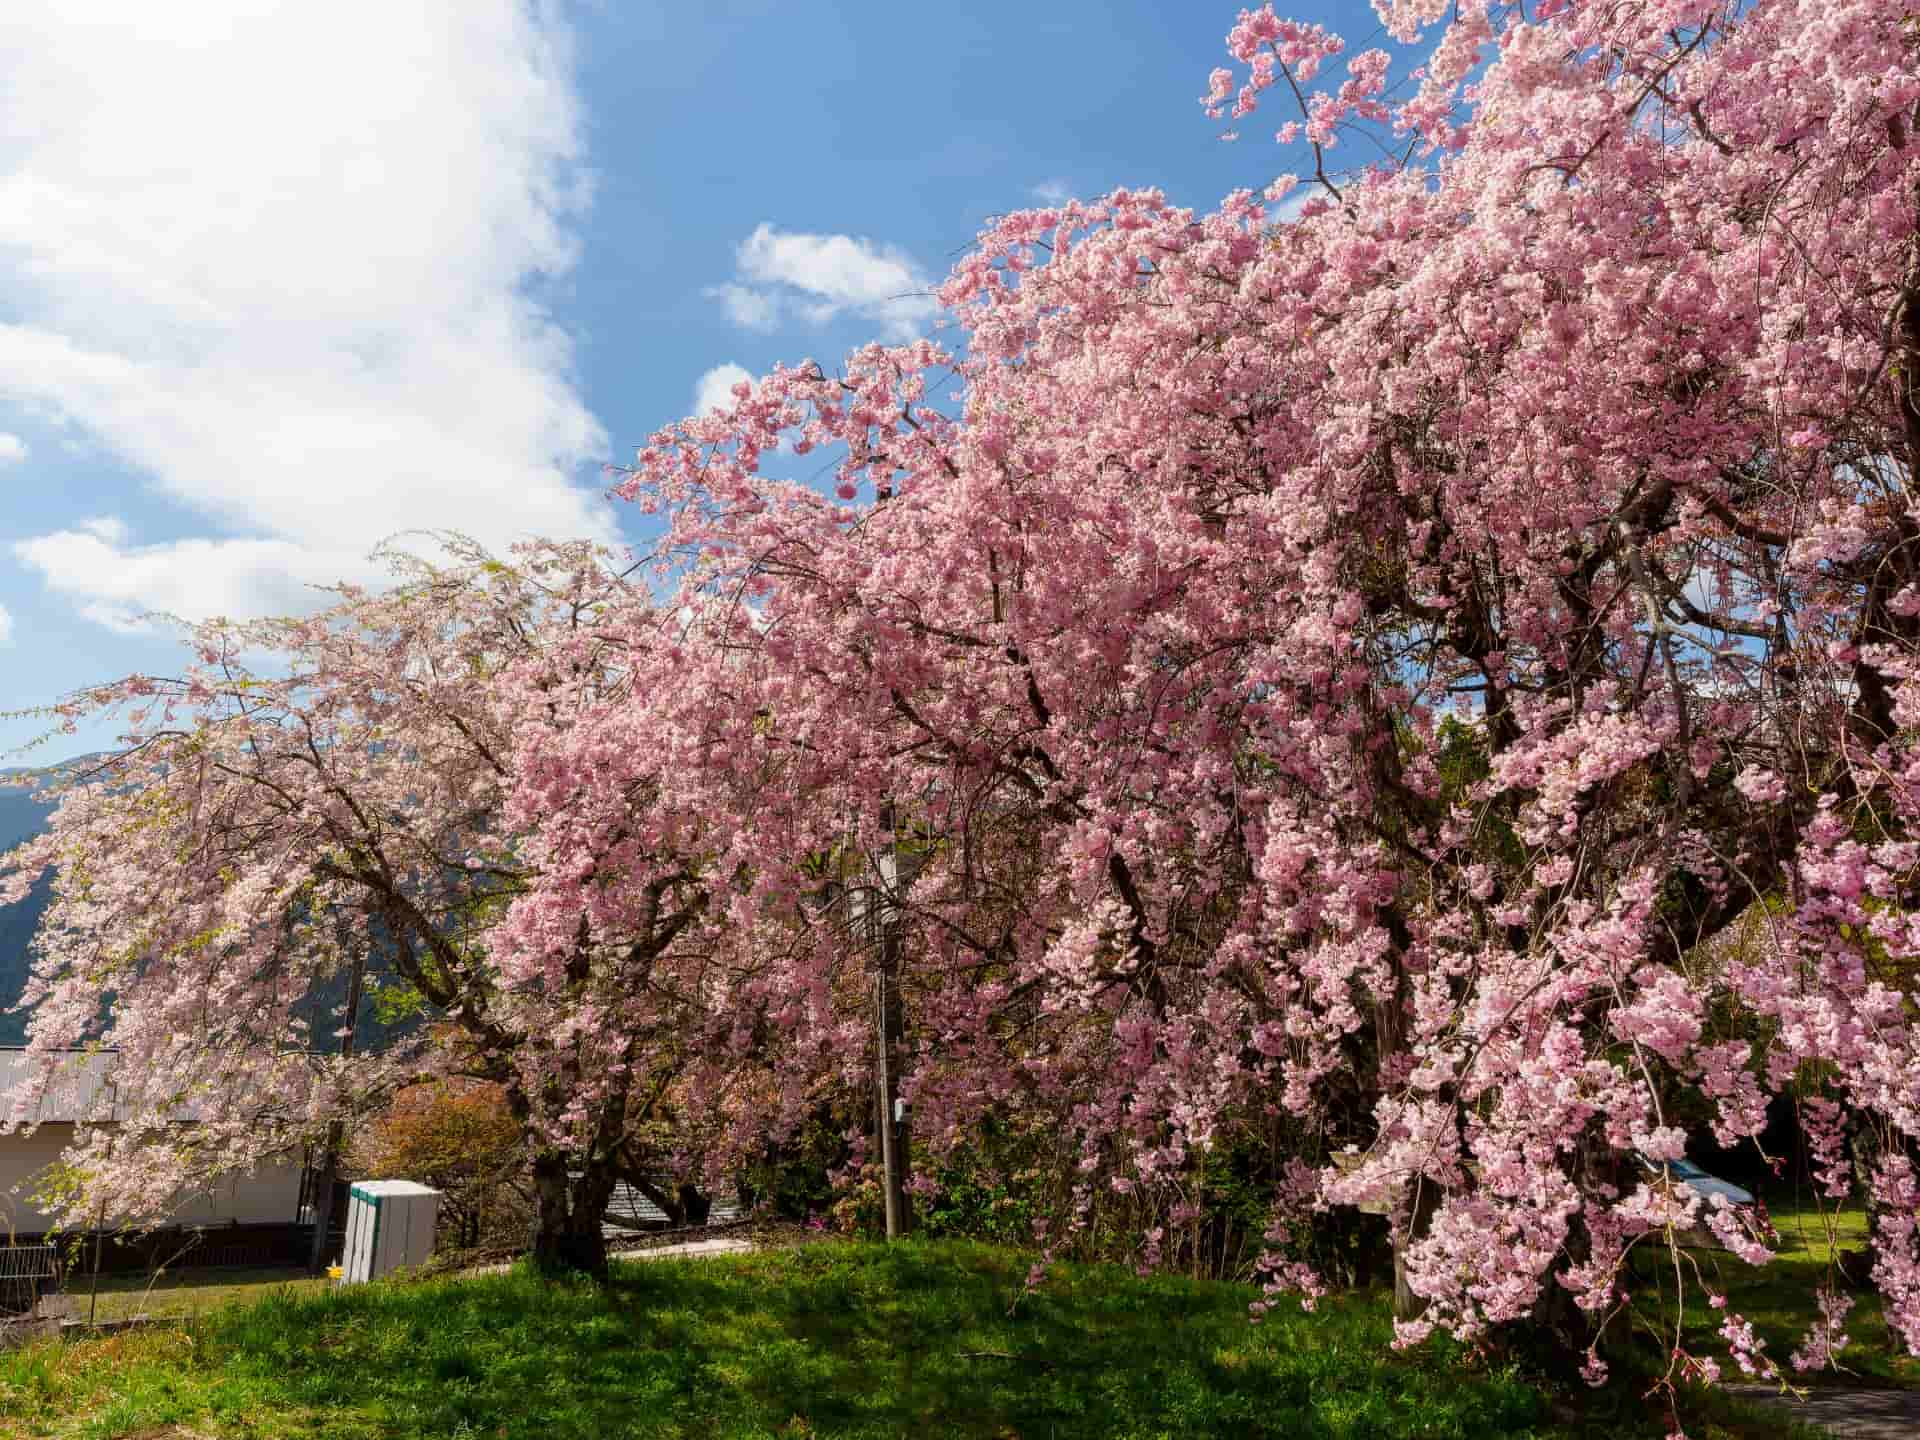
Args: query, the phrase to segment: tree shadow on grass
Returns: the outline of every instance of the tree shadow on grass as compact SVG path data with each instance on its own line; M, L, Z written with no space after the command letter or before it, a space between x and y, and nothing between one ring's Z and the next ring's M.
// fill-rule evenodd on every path
M349 1292L319 1302L284 1296L208 1327L209 1356L271 1380L342 1433L526 1436L941 1435L991 1437L1235 1436L1454 1436L1484 1440L1539 1433L1543 1402L1520 1381L1390 1355L1378 1308L1333 1305L1320 1316L1250 1325L1245 1306L1253 1291L1101 1269L1061 1268L1037 1292L1021 1293L1026 1259L963 1244L820 1245L723 1262L696 1260L619 1267L610 1286L549 1284L526 1275Z

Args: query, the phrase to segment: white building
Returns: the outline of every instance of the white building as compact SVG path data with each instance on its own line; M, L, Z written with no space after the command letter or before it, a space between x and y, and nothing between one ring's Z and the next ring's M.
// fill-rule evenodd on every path
M39 1102L37 1128L31 1133L0 1134L0 1240L38 1235L52 1227L52 1218L31 1198L45 1169L59 1160L82 1119L111 1124L117 1117L111 1075L113 1052L74 1055ZM262 1166L250 1175L228 1177L208 1186L176 1195L170 1222L179 1226L290 1225L297 1221L303 1180L302 1157L296 1154L281 1162ZM28 1081L29 1065L24 1051L0 1049L0 1116L10 1112L14 1092ZM106 1226L113 1229L119 1217L108 1216Z

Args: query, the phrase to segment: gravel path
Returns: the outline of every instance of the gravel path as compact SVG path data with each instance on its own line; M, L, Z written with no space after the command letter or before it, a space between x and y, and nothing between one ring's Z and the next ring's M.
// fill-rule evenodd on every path
M1770 1386L1731 1385L1728 1391L1750 1401L1757 1401L1805 1423L1823 1426L1838 1440L1911 1440L1920 1435L1920 1391L1826 1387L1811 1390L1805 1402L1783 1395Z

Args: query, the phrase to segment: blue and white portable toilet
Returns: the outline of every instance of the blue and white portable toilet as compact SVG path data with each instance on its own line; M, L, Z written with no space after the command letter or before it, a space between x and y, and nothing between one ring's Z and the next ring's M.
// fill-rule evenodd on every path
M378 1278L400 1267L420 1265L432 1255L439 1191L404 1179L358 1182L350 1186L341 1283L358 1283Z

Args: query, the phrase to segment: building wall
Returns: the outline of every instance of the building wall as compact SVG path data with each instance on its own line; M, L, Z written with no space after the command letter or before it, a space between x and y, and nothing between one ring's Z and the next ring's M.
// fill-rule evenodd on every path
M35 1185L38 1173L57 1160L71 1138L73 1126L65 1124L47 1124L40 1127L31 1135L16 1134L0 1136L0 1233L36 1233L46 1230L50 1221L26 1195Z
M246 1223L290 1223L295 1220L301 1188L302 1164L298 1156L291 1159L262 1165L249 1175L228 1176L210 1191L186 1199L175 1212L175 1220L184 1225L233 1222Z
M182 1225L241 1223L292 1223L296 1218L302 1170L298 1156L286 1161L263 1165L250 1175L231 1176L198 1192L179 1196L171 1219ZM34 1187L38 1173L57 1160L72 1138L73 1125L47 1122L31 1135L0 1135L0 1237L8 1232L37 1233L46 1230L53 1221L26 1196Z

